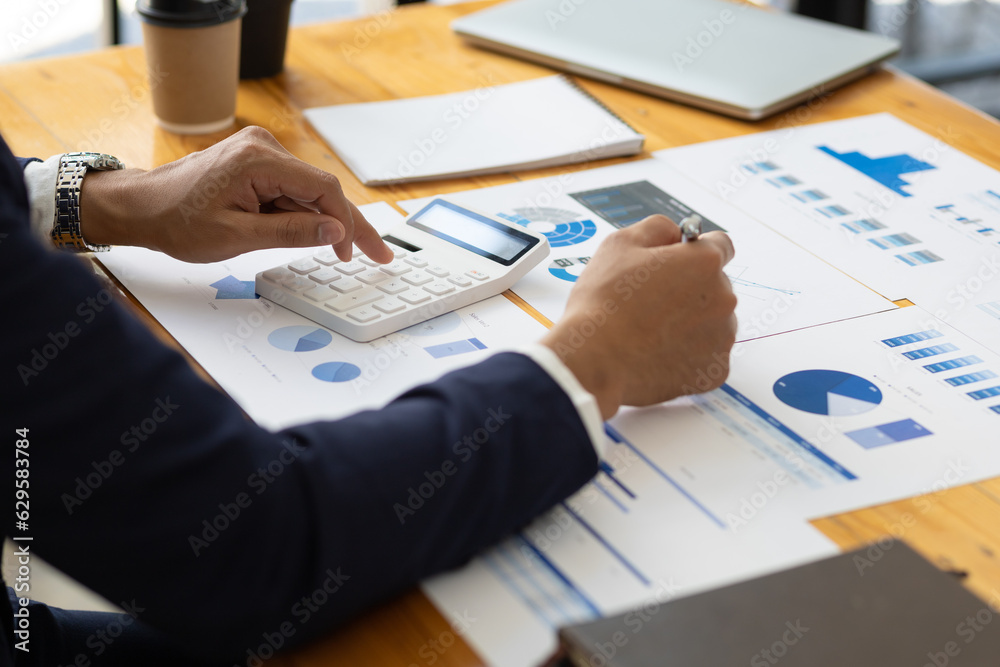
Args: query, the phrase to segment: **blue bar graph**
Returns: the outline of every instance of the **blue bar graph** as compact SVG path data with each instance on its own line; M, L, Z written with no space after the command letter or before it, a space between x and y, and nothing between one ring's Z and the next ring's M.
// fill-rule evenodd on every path
M958 347L951 343L946 343L919 349L903 353L903 356L910 360L916 360L950 352L957 351Z
M997 378L997 374L990 370L984 370L984 371L957 376L945 379L945 382L952 386L960 386L989 379Z
M975 400L981 400L998 396L1000 396L1000 386L995 386L990 388L971 392L966 394Z
M434 345L424 348L433 358L442 358L475 351L480 350L487 349L485 345L477 338L470 338L468 339Z
M794 186L801 184L801 181L794 177L786 175L766 179L766 182L778 188Z
M1000 414L1000 404L993 406L990 407L990 410L999 414Z
M943 258L930 251L922 250L895 256L895 257L910 266L915 266L942 261Z
M818 149L840 161L895 192L903 197L911 197L910 193L906 192L903 188L912 184L901 178L903 174L935 169L935 166L906 154L893 155L879 158L871 158L858 151L839 153L826 146L817 146Z
M897 347L940 337L944 334L936 330L928 330L902 336L882 340L881 342L889 347Z
M918 238L906 233L896 234L883 237L869 239L869 242L882 249L889 249L895 247L901 247L921 242Z
M817 209L820 213L829 218L846 216L850 214L850 211L839 205L827 205L829 206L824 206Z
M887 445L914 439L932 434L933 433L910 418L887 424L848 432L844 434L865 449L871 449Z
M792 197L803 203L808 203L812 201L817 201L828 198L828 196L819 190L808 190L796 193L792 193Z
M977 364L983 362L980 358L974 355L962 357L923 366L923 368L932 373L936 373L955 369Z

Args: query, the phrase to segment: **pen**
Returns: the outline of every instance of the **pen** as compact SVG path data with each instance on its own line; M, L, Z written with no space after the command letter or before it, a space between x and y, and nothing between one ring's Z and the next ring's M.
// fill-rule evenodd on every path
M684 243L697 240L701 232L702 217L697 214L692 214L684 218L679 224L682 236L681 242Z

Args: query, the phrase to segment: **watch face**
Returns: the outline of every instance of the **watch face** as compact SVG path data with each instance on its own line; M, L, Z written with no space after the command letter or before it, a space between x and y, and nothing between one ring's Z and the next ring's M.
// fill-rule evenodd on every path
M63 155L63 159L69 161L86 164L88 168L96 170L115 170L124 168L124 164L117 158L111 155L107 154L92 152L74 152Z

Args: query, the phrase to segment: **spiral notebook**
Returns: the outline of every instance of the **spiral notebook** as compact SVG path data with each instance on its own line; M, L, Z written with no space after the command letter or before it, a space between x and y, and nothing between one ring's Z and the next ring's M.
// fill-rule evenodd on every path
M635 154L642 150L644 137L568 78L560 75L504 85L491 85L459 93L398 100L307 109L304 114L316 130L365 185L382 185L533 169Z

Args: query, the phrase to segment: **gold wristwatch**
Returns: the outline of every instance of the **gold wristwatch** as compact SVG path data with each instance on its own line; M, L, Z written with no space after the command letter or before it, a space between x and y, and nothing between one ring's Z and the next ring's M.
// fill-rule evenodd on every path
M66 153L61 157L56 186L56 207L51 237L55 246L77 252L102 252L110 249L109 245L92 245L87 243L83 237L80 228L80 197L83 179L88 170L102 171L124 169L124 164L115 157L107 154L88 152Z

